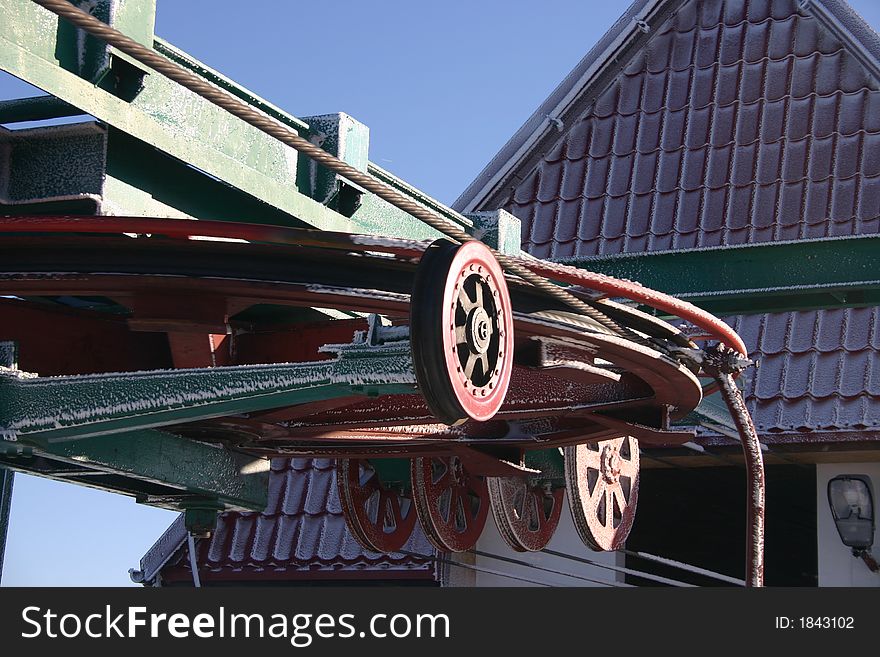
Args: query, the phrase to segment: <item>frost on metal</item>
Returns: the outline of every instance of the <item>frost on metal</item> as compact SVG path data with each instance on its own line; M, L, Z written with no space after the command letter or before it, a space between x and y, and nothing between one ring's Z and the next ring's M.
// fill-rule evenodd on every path
M410 250L423 251L431 244L431 240L415 240L392 237L386 237L375 235L352 234L351 239L352 243L359 245L386 248L402 248Z
M17 365L17 344L12 341L0 341L0 367L16 369Z
M342 287L326 286L314 284L307 286L308 292L315 294L324 294L338 296L345 296L361 298L367 297L372 300L392 301L396 302L405 303L409 303L409 295L398 293L376 290L366 290L348 287Z
M238 366L181 370L168 370L57 377L36 377L5 369L11 376L0 377L0 389L6 401L0 422L5 429L28 433L65 428L106 421L150 416L165 412L188 409L202 410L202 417L209 417L219 413L211 408L219 404L248 400L259 402L261 397L334 386L350 386L352 393L382 394L380 389L361 390L366 385L414 385L415 381L407 342L373 347L362 345L329 345L323 350L337 352L337 359L315 363L296 363Z

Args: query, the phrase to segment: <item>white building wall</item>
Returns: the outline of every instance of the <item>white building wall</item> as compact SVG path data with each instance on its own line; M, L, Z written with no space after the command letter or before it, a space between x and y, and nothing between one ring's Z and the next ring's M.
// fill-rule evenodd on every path
M511 575L553 586L604 586L586 579L613 584L623 581L623 575L615 571L543 553L519 553L509 548L499 534L491 515L476 547L478 551L524 561L534 566L569 574L557 574L482 556L476 556L473 563L480 570L474 571L473 586L535 586L540 585L485 572L487 570ZM624 554L595 552L586 547L577 535L566 500L566 505L562 512L559 525L547 549L613 566L623 566Z
M880 587L880 573L872 573L861 559L853 557L850 548L844 546L839 537L829 506L827 496L827 486L830 479L840 474L862 474L871 477L874 496L874 514L876 519L878 500L880 493L880 463L853 463L849 464L817 464L818 566L818 581L820 587ZM880 535L875 520L874 556L880 561Z

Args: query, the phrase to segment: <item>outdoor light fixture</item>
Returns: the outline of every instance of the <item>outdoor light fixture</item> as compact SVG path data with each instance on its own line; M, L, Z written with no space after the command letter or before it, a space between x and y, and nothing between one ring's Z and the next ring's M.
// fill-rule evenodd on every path
M851 548L854 556L861 558L872 571L877 572L880 568L870 553L873 542L874 530L874 507L872 487L870 478L864 475L839 475L829 481L827 491L830 508L839 534L844 545Z

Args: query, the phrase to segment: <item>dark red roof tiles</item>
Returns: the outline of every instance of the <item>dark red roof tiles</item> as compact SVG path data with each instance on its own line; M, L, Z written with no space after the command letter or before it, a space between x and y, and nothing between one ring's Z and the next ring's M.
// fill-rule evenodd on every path
M876 429L880 422L880 308L870 307L734 317L727 320L744 340L758 366L747 371L744 391L757 428L762 433Z
M289 577L291 573L325 571L384 571L390 574L423 572L426 577L432 577L433 562L404 554L386 555L364 551L347 530L336 489L334 463L331 459L280 458L272 461L269 482L269 502L264 513L224 513L219 518L216 530L211 539L200 546L200 566L204 574L248 571L256 578ZM432 555L433 551L418 526L403 550L417 554Z
M880 94L877 83L844 45L810 16L797 13L796 2L689 1L683 5L630 61L577 122L572 125L514 191L505 208L523 220L523 246L538 257L557 259L577 256L874 233L880 229Z

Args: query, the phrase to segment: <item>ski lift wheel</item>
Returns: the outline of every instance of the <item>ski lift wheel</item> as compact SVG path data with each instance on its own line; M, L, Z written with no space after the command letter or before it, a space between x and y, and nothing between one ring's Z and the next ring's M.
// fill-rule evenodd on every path
M629 535L636 513L639 485L639 448L637 439L629 436L565 448L565 474L571 512L577 532L586 545L595 551L611 551L621 548Z
M337 487L343 513L350 531L363 548L382 553L389 553L401 549L412 533L417 516L411 496L405 494L402 486L384 484L375 468L365 459L338 459L336 465Z
M513 549L521 552L542 550L549 543L559 522L565 494L564 488L560 487L553 488L550 481L533 481L529 479L517 477L489 477L488 484L492 511L499 533L507 544Z
M419 387L433 415L446 424L455 425L468 420L485 421L494 416L504 401L510 381L513 364L513 320L510 298L502 269L489 248L480 242L473 241L458 245L441 239L430 245L423 255L416 274L411 300L410 330L414 368Z
M444 457L417 457L412 460L412 479L418 516L426 536L436 549L445 552L461 552L472 548L476 543L485 525L490 505L486 478L469 472L458 456Z

